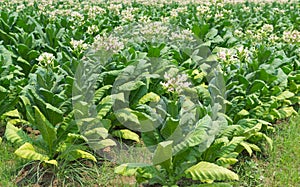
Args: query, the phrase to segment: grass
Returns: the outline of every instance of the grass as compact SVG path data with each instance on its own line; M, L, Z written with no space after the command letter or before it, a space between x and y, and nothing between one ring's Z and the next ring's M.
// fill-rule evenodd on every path
M267 156L258 154L250 159L248 158L241 159L240 163L236 167L235 165L235 170L239 173L240 177L240 181L233 186L243 186L252 187L256 186L279 187L291 187L300 186L300 136L300 116L297 117L292 119L288 122L286 122L276 125L276 130L274 134L270 135L273 140L273 150L268 152Z
M56 179L51 178L54 182L55 186L90 186L99 187L97 186L115 187L120 186L124 187L128 186L135 186L135 179L131 177L121 177L114 173L114 165L110 162L105 161L101 161L96 164L81 162L76 162L72 164L66 165L62 164L59 171L56 174ZM23 169L29 166L32 170L34 168L28 164L26 160L21 159L14 155L15 148L9 143L3 139L2 143L0 140L0 186L10 187L25 186L31 187L38 186L33 183L36 181L36 175L25 179L17 186L16 181L23 179L19 175L25 172L19 172ZM50 180L50 176L48 179Z
M287 122L276 125L276 129L275 133L270 135L274 141L273 150L264 155L260 154L253 155L251 158L244 156L234 168L234 169L240 176L240 181L232 185L234 186L257 187L261 186L274 187L291 187L300 186L300 137L299 139L300 131L299 125L300 123L300 116L296 117ZM89 172L87 180L85 183L88 182L90 186L135 186L135 181L133 178L117 176L113 171L114 171L112 163L108 162L102 162L100 163L88 168L80 163L66 167L60 172L58 177L62 181L64 181L66 176L76 175L79 173ZM25 163L25 161L18 158L13 154L14 149L11 144L3 141L0 147L0 186L5 186L9 187L16 186L14 182L19 171ZM70 186L66 180L64 186ZM75 169L81 172L74 172Z
M25 164L24 160L22 160L16 157L13 153L14 149L11 144L8 143L3 141L4 142L0 143L0 186L4 186L9 187L16 186L11 182L14 181L17 175L19 170L21 170L22 166Z

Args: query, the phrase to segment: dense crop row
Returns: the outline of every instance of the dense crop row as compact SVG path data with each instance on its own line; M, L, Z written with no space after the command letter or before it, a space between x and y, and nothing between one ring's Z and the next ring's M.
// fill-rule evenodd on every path
M82 1L70 2L57 0L40 2L30 1L0 1L0 104L1 125L6 128L5 138L17 146L15 153L20 157L31 160L44 164L42 169L50 170L55 173L59 171L61 165L70 164L79 159L87 159L97 162L96 158L101 157L121 164L114 171L119 174L135 177L139 183L159 184L168 186L181 184L188 185L190 178L200 183L227 182L231 180L238 180L238 175L229 169L238 161L239 154L243 152L252 155L253 151L264 151L260 144L265 140L272 149L272 141L265 133L273 130L272 123L296 114L300 104L300 4L296 2L283 4L277 3L237 3L215 2L198 3L164 2L113 2Z

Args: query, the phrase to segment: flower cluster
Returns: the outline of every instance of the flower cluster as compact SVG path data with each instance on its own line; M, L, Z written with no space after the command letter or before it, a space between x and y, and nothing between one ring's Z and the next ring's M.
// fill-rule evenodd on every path
M92 35L93 34L98 32L99 30L98 26L96 25L90 25L92 26L88 26L87 33Z
M234 33L234 35L238 37L243 37L244 35L243 31L242 31L238 29L239 30L235 30Z
M122 10L122 4L110 4L110 6L108 8L109 11L117 15L121 14L120 13L121 8Z
M283 36L283 40L288 43L296 43L300 42L300 32L296 30L292 30L294 31L284 31Z
M264 24L261 29L262 32L268 33L272 33L274 29L273 25L268 24Z
M197 10L197 16L199 16L204 15L210 11L210 8L207 6L201 5L196 8Z
M225 64L229 64L238 60L237 52L238 51L242 49L237 49L237 51L235 51L236 50L223 49L221 50L217 53L217 55L218 59L222 61Z
M192 83L188 82L188 76L185 74L177 75L176 77L172 77L169 73L166 72L164 75L164 80L165 78L166 82L162 82L160 83L163 87L165 89L170 92L174 93L178 93L178 94L182 93L184 89L190 87Z
M178 7L180 8L173 9L171 10L170 15L172 17L176 17L180 14L178 13L183 13L187 11L187 7Z
M102 15L106 13L106 10L104 8L97 6L93 6L91 7L90 5L86 5L84 8L84 9L89 11L87 11L88 13L88 17L91 19L95 19L97 15Z
M124 48L124 42L121 38L110 35L109 36L105 35L102 36L98 35L97 35L93 44L92 45L93 50L100 51L104 51L109 52L116 53L120 51Z
M136 10L136 8L128 8L124 10L122 10L121 15L121 20L124 22L130 22L134 21L135 17L134 19L134 13Z
M139 37L143 36L143 39L150 41L158 41L163 40L168 36L169 32L169 28L166 24L162 22L157 21L155 22L148 22L138 25L137 28L136 32L134 34L138 36Z
M54 65L54 59L55 59L54 55L50 53L45 52L41 54L37 59L37 60L41 66L47 66L45 67L52 66Z
M88 48L88 44L85 44L83 40L75 40L72 38L70 42L71 45L74 52L82 53L84 51Z
M185 29L180 32L172 32L170 38L171 41L194 41L194 34L190 31L192 30L186 29Z

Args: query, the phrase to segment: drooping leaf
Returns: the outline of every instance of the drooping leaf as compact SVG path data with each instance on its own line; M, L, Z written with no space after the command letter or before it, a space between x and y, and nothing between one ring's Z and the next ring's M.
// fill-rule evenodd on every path
M95 150L100 150L107 147L115 146L117 145L116 142L110 139L103 139L105 140L89 141L88 143L91 148Z
M239 178L237 174L225 168L212 163L206 162L199 162L199 163L189 168L185 171L186 177L191 178L194 180L199 180L203 182L209 181L213 181L218 180L216 181L233 180L239 180Z
M37 151L32 144L31 144L27 142L25 143L15 151L15 154L20 157L23 158L31 160L49 161L49 157L48 156L38 152Z
M173 153L175 154L188 148L191 147L198 145L207 141L208 139L209 141L209 135L208 137L207 131L212 125L212 121L210 117L208 116L207 116L200 120L199 121L197 127L188 134L186 136L182 141L174 146ZM207 146L208 147L209 147L208 143ZM211 138L213 138L212 136Z
M220 158L216 161L217 166L218 165L223 167L227 167L226 168L232 165L233 165L238 162L238 159L234 158L226 158L222 157Z
M9 123L6 126L5 136L10 142L15 143L19 145L21 145L25 143L26 142L32 142L31 138L21 129L20 129Z
M141 168L149 167L153 167L152 165L144 163L128 163L124 164L119 165L121 166L116 167L114 172L117 174L119 174L125 176L131 176L135 175L138 169Z
M212 28L206 35L205 37L209 39L212 39L218 34L218 30L214 28Z
M82 150L76 149L77 150L73 150L69 152L68 153L68 159L69 161L73 161L78 159L80 158L92 160L92 161L97 162L96 158L90 153L87 152Z
M97 116L100 120L101 119L106 116L109 111L111 110L113 103L112 97L110 96L108 96L102 99L97 107L98 109L99 107L99 110Z
M120 138L125 139L132 140L138 142L140 142L139 135L134 132L127 129L122 129L120 130L116 130L112 132L112 136L113 135Z
M94 95L93 102L97 103L97 102L101 100L107 90L108 90L113 86L111 85L106 85L102 87L97 90L96 91Z
M260 80L255 80L250 86L248 90L249 90L248 93L251 94L259 91L265 87L267 87L266 83L264 81Z
M130 108L126 108L122 109L115 111L115 115L121 124L128 128L132 130L139 131L141 130L141 128L139 120L137 116L133 112Z
M182 133L180 127L178 126L179 124L179 120L169 117L168 117L165 122L165 123L161 129L160 131L162 135L165 139L174 140L176 143L176 140L181 139L180 135L182 135Z
M150 101L151 102L155 102L155 103L159 102L160 98L160 96L152 92L148 93L141 98L138 103L140 104L144 104Z
M279 95L275 97L279 100L282 100L290 98L294 96L295 94L289 91L285 91L283 92Z

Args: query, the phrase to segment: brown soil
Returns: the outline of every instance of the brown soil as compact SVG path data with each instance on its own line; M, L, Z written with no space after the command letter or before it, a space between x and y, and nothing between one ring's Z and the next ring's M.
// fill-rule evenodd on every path
M28 185L35 187L44 187L49 186L58 187L57 180L55 180L55 176L54 175L51 171L46 171L40 164L40 168L38 171L38 167L37 163L33 163L24 167L19 173L16 179L15 180L16 185L19 186L30 186ZM38 173L42 176L37 176L36 174ZM35 182L35 184L31 184L34 182Z
M5 126L1 126L0 129L0 137L3 137L6 129Z

